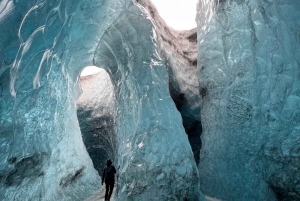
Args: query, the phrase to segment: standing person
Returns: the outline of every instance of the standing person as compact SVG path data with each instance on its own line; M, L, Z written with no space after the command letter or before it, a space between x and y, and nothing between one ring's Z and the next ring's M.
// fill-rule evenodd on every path
M115 167L112 164L112 162L109 158L106 162L106 166L103 171L102 178L102 186L104 181L105 181L105 186L106 190L105 197L105 201L109 201L113 191L115 179L115 175L116 171Z

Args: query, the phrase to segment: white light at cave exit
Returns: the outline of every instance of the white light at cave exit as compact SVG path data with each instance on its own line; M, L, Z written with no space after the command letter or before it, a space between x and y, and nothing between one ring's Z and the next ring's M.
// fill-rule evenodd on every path
M87 66L89 67L85 67L82 71L80 75L81 76L85 76L95 74L101 71L102 69L98 67L94 66Z
M196 18L196 7L198 0L152 0L152 1L156 7L160 15L168 25L174 29L179 30L188 30L192 29L196 27L195 16Z

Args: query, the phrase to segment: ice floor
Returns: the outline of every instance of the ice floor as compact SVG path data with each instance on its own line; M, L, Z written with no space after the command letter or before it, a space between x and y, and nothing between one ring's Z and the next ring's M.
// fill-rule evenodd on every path
M91 195L90 197L83 201L98 201L102 200L101 201L105 199L105 186L103 186L100 190ZM111 199L109 200L113 201L114 200L114 196L116 188L115 186Z

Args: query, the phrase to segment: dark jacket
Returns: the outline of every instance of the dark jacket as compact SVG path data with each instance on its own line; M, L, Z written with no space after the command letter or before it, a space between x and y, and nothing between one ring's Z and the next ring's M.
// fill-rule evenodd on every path
M114 180L115 175L116 171L115 167L112 165L108 165L110 166L106 166L103 171L102 178L102 184L104 181L113 180Z

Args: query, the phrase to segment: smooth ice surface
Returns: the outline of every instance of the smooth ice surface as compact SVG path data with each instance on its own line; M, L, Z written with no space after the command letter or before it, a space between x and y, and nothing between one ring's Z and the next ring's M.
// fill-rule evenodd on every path
M78 79L81 71L85 66L95 65L103 67L110 75L115 90L117 109L117 150L119 169L118 193L114 199L121 200L179 200L185 198L191 200L200 200L198 172L188 140L181 123L181 118L169 94L168 87L168 74L164 63L159 57L156 43L155 30L149 16L128 0L75 0L71 1L45 0L35 0L19 1L5 0L0 2L0 93L0 128L0 197L4 200L82 200L100 187L100 180L83 143L76 114L76 102L80 94Z
M300 154L300 129L299 125L300 109L300 75L299 67L300 59L300 44L299 40L300 30L300 5L299 1L250 0L246 1L233 0L227 1L200 0L198 6L198 65L201 99L201 120L203 124L203 132L202 137L203 143L199 168L201 181L201 188L204 194L224 200L237 201L262 200L266 201L283 200L299 200L300 194Z

